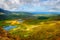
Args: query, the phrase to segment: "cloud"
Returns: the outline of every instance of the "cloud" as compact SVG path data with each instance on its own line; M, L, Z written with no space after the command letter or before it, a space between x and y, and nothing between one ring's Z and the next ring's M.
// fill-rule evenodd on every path
M59 4L60 0L49 0L49 1L41 3L41 6L47 7L48 11L51 10L55 10L56 11L60 10L60 4L59 6L60 2Z
M0 8L1 8L12 11L24 11L37 12L44 12L45 11L50 12L55 11L53 12L60 11L60 0L0 0Z

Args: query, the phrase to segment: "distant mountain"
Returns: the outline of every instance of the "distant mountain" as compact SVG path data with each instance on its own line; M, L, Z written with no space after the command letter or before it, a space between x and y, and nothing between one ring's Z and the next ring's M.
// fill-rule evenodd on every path
M12 12L5 10L1 8L0 7L0 12L3 13L8 14Z
M32 13L26 12L14 12L6 10L0 8L0 14L3 13L5 14L0 15L0 19L3 19L4 21L5 18L10 19L33 19L34 18ZM2 18L2 17L3 17L4 18Z
M55 12L57 13L53 12L35 12L37 13L33 12L35 13L25 12L17 12L13 11L15 12L11 11L5 10L1 8L0 9L0 13L5 13L2 15L0 15L0 20L10 19L8 20L13 19L26 19L24 20L31 19L35 19L39 18L40 19L48 17L55 16L59 13Z
M8 15L32 15L32 13L26 12L17 12L13 11L15 12L11 11L5 10L1 8L0 7L0 12Z
M20 19L18 18L23 19L33 19L33 14L28 12L10 12L12 13L8 14L8 17L14 19Z

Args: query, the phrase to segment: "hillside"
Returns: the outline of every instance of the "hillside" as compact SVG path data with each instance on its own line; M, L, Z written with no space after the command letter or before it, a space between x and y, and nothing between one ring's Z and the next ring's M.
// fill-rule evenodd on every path
M1 27L0 28L0 40L20 40L19 36L18 36L14 35L16 36L12 35Z
M34 17L32 15L34 14L27 12L15 12L9 11L2 9L0 9L0 19L2 20L6 19L4 20L8 19L6 20L15 19L32 19ZM2 17L2 18L1 19L1 17Z
M39 14L35 14L27 12L9 12L8 10L8 15L5 11L5 9L3 13L1 10L0 15L0 33L1 31L0 35L0 39L5 40L16 40L14 39L19 40L60 40L60 14L56 14L58 13L55 14L51 14L53 13L49 14L41 14L43 13ZM4 33L4 34L3 35L3 33Z

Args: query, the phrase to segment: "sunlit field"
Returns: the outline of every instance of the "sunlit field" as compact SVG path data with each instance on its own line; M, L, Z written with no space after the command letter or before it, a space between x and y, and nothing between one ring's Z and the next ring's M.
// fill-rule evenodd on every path
M5 24L5 26L12 26L13 28L12 28L8 30L9 33L13 35L19 35L19 36L21 40L60 40L60 21L58 20L58 21L55 21L55 20L53 21L52 19L51 21L39 21L39 22L36 22L37 21L33 22L34 24L29 24L32 23L32 21L26 21L26 20L22 22L20 22L18 20L6 20L2 24ZM2 25L3 27L4 25ZM15 27L15 26L17 26ZM36 22L36 23L35 22ZM4 27L5 28L5 27ZM7 27L6 28L7 28Z
M20 12L16 13L13 12L10 14L11 13L7 14L0 14L0 33L1 31L0 35L0 39L3 40L60 40L60 15L58 14L33 14L25 12L21 12L20 14ZM22 13L23 13L23 14L22 15ZM17 14L18 14L18 15L17 16Z
M35 25L29 25L24 23L24 24L19 25L19 27L15 28L14 27L11 31L10 29L10 33L14 34L15 35L20 35L20 38L22 38L22 40L56 40L60 40L60 35L59 37L60 33L60 21L49 21L45 22L39 22L39 24ZM24 38L25 38L26 39L24 39Z

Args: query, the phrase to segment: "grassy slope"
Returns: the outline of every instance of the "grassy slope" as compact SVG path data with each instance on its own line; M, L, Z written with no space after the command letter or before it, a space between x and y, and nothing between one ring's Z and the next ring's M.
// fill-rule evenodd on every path
M18 27L11 30L10 33L17 35L21 35L20 36L23 40L24 38L27 40L28 39L31 40L50 40L57 39L59 37L60 31L59 32L60 28L60 21L48 21L44 22L39 22L39 24L35 25L30 25L32 24L28 25L25 23L22 24L18 26ZM26 39L26 38L27 38L27 39Z
M22 23L17 22L19 21L14 20L11 22L6 24L12 25L16 25L17 27L18 28L14 28L9 31L11 34L15 35L19 35L22 40L58 40L56 39L60 40L59 38L60 38L59 34L60 36L60 20L52 20L53 18L56 19L54 17L52 18L51 18L48 20L26 20ZM3 21L0 22L1 24ZM56 18L57 18L57 17L56 16ZM59 19L59 18L58 17L58 19ZM6 21L7 21L7 20L6 19ZM10 20L9 19L9 21L10 21ZM3 24L4 24L4 23L3 22Z

